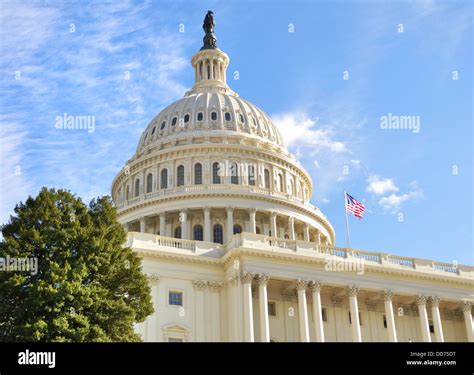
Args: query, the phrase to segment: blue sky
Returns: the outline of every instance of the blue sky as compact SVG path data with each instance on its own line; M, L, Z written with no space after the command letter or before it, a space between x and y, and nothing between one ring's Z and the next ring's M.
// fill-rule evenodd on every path
M4 1L0 3L0 92L1 223L6 221L15 203L37 193L42 186L66 188L89 201L92 197L109 193L112 179L134 151L142 131L158 112L192 86L193 76L190 58L202 45L202 20L208 8L215 12L218 44L231 58L228 74L228 84L243 97L259 106L276 121L290 148L313 177L314 191L312 202L326 213L336 230L338 246L345 246L345 221L342 192L346 190L368 207L363 221L349 216L352 247L443 261L473 264L473 219L472 128L473 124L472 29L473 4L468 1L256 1L66 1ZM65 114L96 117L95 132L55 129L55 117ZM400 116L418 116L420 128L417 133L409 129L382 129L380 118L389 114ZM237 70L240 79L232 79Z

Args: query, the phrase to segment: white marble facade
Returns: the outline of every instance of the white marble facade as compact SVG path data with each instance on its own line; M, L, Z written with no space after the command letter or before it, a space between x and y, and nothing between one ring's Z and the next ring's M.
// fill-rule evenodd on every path
M312 178L287 149L277 128L265 113L233 92L226 83L227 55L218 49L204 49L191 58L195 76L195 85L184 97L161 111L144 130L136 152L112 182L112 195L118 208L120 221L128 231L128 245L142 256L144 272L148 273L155 312L136 328L145 341L468 341L473 341L472 308L474 284L474 267L465 265L455 265L423 259L335 247L335 232L327 217L309 202L313 192Z

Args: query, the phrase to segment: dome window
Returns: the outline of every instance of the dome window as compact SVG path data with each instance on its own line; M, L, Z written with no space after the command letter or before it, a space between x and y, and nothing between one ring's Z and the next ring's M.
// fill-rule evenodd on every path
M197 115L197 121L203 121L203 112L199 112Z
M163 130L166 124L166 121L163 121L160 127L160 130Z
M145 145L147 138L148 134L146 134L144 138L143 144L144 143Z
M225 121L231 121L231 114L228 112L226 112L225 115Z
M188 114L187 113L184 117L184 122L187 123L188 123L190 119L190 115Z
M257 126L256 119L252 117L252 121L254 126Z
M217 119L217 112L211 112L211 120L216 121Z
M156 126L154 127L153 128L151 134L153 136L156 130Z
M244 120L244 116L241 114L239 114L239 119L241 124L242 122L242 125L245 121Z
M177 117L173 117L171 125L174 126L176 125L177 121Z

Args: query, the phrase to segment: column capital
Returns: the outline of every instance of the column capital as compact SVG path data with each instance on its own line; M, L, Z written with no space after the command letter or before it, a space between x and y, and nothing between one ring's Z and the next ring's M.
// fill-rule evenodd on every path
M259 286L266 286L270 278L270 276L266 274L257 273L255 276L257 282Z
M189 210L187 208L183 208L179 210L181 211L179 212L187 214L187 210Z
M235 275L231 277L230 277L227 282L227 283L232 285L233 286L237 285L240 278L239 275Z
M373 300L367 299L365 302L365 304L368 310L371 311L376 311L377 309L377 302Z
M160 277L158 276L160 275L152 274L146 274L147 278L150 283L158 283Z
M439 304L441 300L439 297L435 296L430 296L432 297L428 297L430 298L428 299L432 307L434 307L438 308L439 306Z
M304 280L300 279L297 279L296 283L296 287L298 291L302 291L301 290L305 291L308 284L308 282Z
M360 289L357 287L353 285L350 285L347 290L350 297L355 297L359 293Z
M255 208L250 208L249 207L248 212L254 214L257 212L257 209Z
M145 216L141 216L139 219L140 222L145 221L146 217Z
M255 275L252 273L247 271L243 271L241 277L242 283L251 283Z
M342 302L342 298L339 297L335 295L334 294L331 298L332 302L335 307L337 307L341 306Z
M469 311L470 312L472 308L472 302L468 300L462 300L461 303L461 308L463 312Z
M277 212L275 211L270 211L270 215L272 218L276 218L277 214Z
M393 292L389 289L387 289L382 292L383 297L385 302L389 301L391 302L393 298Z
M201 280L193 280L192 282L195 289L198 290L204 290L208 284L207 281Z
M206 213L210 212L211 207L207 206L203 207L204 212L208 212Z
M160 213L159 211L159 216L162 217L164 217L166 213L165 211L161 211Z
M209 280L208 285L212 292L219 292L221 289L224 283L215 281L210 281Z
M321 282L313 280L312 280L308 282L308 286L311 291L314 292L320 292L323 285Z
M281 294L283 301L287 301L290 302L294 300L295 295L294 291L282 291Z
M290 217L289 215L288 220L290 223L294 223L295 219L295 217L291 216Z
M425 306L427 302L427 297L423 295L417 295L415 298L415 299L417 306Z
M229 215L229 213L233 213L234 207L230 206L228 206L226 207L226 211Z

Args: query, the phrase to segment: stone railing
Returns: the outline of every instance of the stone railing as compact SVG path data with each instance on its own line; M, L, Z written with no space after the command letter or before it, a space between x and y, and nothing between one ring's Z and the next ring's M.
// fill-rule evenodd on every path
M161 236L147 233L133 232L128 232L127 246L147 250L155 250L177 252L189 254L202 255L219 258L225 253L225 246L215 243L174 238Z
M226 245L222 245L214 243L165 237L152 234L133 232L129 232L127 245L135 248L175 252L208 256L218 258L222 257L225 253L235 249L245 248L320 257L336 256L340 258L362 260L368 264L377 264L388 268L409 269L440 273L446 273L474 278L474 266L452 264L424 259L393 255L385 253L371 252L349 248L329 246L321 246L314 242L277 238L245 232L234 235Z

